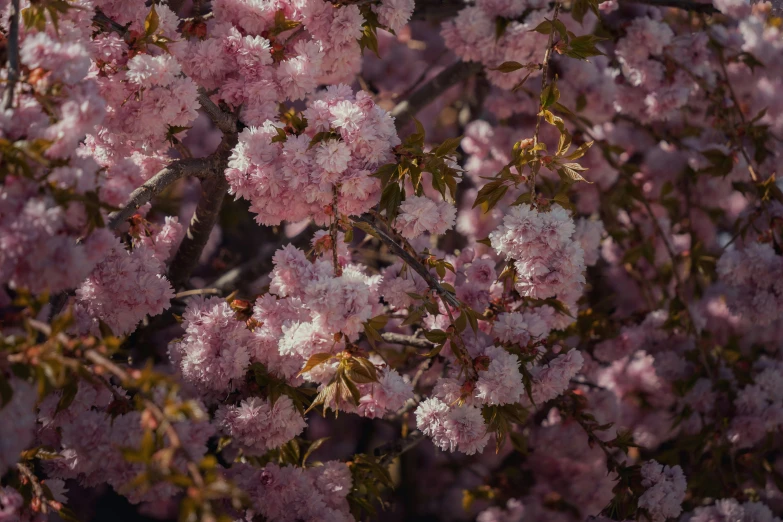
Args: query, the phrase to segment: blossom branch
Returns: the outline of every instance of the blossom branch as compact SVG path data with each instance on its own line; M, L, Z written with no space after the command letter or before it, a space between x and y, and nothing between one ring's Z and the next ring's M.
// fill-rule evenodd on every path
M160 427L168 437L171 445L175 452L180 452L186 458L188 471L195 486L203 488L204 480L196 464L183 444L178 433L168 418L158 405L148 398L144 396L143 403L145 407L155 419ZM129 373L119 366L95 350L90 349L84 353L84 358L107 371L119 379L125 387L134 380Z
M7 84L4 96L3 105L4 109L11 109L13 105L14 93L19 77L19 71L20 67L19 60L19 30L20 0L12 0L7 52L8 56Z
M431 289L437 292L450 305L455 308L459 308L461 304L457 298L450 292L443 288L440 284L424 265L412 255L408 252L386 233L377 227L374 221L364 216L352 218L354 221L363 223L369 226L377 236L393 253L399 257L422 277Z
M465 80L478 73L482 68L480 64L473 62L465 62L459 61L444 70L414 92L406 99L401 101L392 109L391 114L395 119L396 128L401 129L422 109L451 87Z
M410 346L421 349L430 350L436 346L436 344L426 339L418 337L414 335L406 335L389 332L385 332L380 335L386 343Z
M421 0L416 2L416 8L412 16L412 20L440 21L455 16L459 11L465 7L465 2L462 0Z
M212 158L189 159L178 160L163 169L132 192L126 205L120 210L110 215L108 227L115 230L130 217L142 206L177 180L186 176L204 177L215 170Z
M212 101L205 90L202 87L199 91L198 100L202 108L210 118L218 129L225 133L237 133L237 118L232 114L224 111Z

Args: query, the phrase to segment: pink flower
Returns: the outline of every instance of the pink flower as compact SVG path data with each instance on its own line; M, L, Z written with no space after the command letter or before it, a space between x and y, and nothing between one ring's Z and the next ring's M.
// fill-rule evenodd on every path
M497 405L518 403L525 394L523 380L519 368L520 362L517 356L509 353L505 349L494 346L486 349L484 355L490 357L490 362L486 371L479 371L479 378L476 384L476 395L484 404Z
M406 239L414 239L425 233L436 235L443 234L454 226L456 214L456 210L454 206L444 201L436 202L424 196L409 196L400 206L400 212L394 224L394 228L400 232Z
M263 455L268 451L278 447L300 434L306 426L306 422L295 408L290 398L286 395L281 395L273 404L268 400L253 397L242 401L239 406L229 406L222 409L217 416L226 432L249 455Z
M664 466L653 460L644 463L641 470L642 478L642 485L648 489L639 498L638 507L646 509L651 518L652 522L663 522L668 519L677 517L682 513L681 505L684 499L687 485L681 466Z
M184 378L201 389L219 392L230 390L240 385L250 361L250 347L253 342L253 336L244 323L236 319L233 311L225 300L217 297L205 299L198 297L191 300L183 317L183 325L187 335L181 340L170 344L169 353L174 365L178 366Z

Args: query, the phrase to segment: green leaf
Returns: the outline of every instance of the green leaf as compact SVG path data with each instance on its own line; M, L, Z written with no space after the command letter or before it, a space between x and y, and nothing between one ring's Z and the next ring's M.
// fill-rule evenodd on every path
M541 34L547 35L551 34L553 30L553 26L551 20L546 20L541 22L538 26L531 30L537 32Z
M516 71L522 69L524 66L518 62L514 61L505 61L497 67L489 69L499 71L503 73L508 73Z
M153 3L151 7L150 11L146 17L144 23L144 30L146 36L150 36L156 33L159 27L160 20Z
M308 372L314 368L324 363L333 357L333 354L326 352L322 353L317 353L312 355L308 360L305 365L298 374L298 376Z
M364 24L362 36L359 41L362 50L366 48L370 49L376 56L376 57L380 58L378 42L377 36L376 29L367 24Z
M78 379L70 379L62 390L62 394L57 404L56 413L57 413L66 409L72 404L75 398L78 391Z
M441 330L437 329L436 330L426 331L423 334L426 339L434 343L442 343L446 341L449 337L447 333Z
M306 451L302 457L302 466L305 466L307 461L309 457L327 441L332 437L325 437L316 440L311 443Z
M332 138L339 139L340 135L331 130L327 131L322 131L315 134L311 140L309 145L308 150L310 149L320 142L325 141ZM278 131L278 136L280 135L280 131ZM284 129L282 133L285 133Z
M564 128L561 132L558 144L557 155L559 156L563 154L571 147L572 137L568 131Z
M461 143L462 139L462 135L457 137L447 139L435 149L432 153L437 157L442 157L447 156L455 152Z
M565 176L566 179L574 181L583 181L591 183L579 174L579 172L588 170L584 167L583 167L577 163L567 163L560 166L557 170L561 177Z
M480 189L472 208L482 205L482 208L485 214L494 207L505 194L509 188L502 179L489 182Z
M560 97L560 93L557 87L556 82L557 76L542 92L540 98L541 106L544 110L548 108L558 101Z
M573 152L565 157L565 159L572 161L580 158L584 156L592 145L594 144L594 140L581 145Z
M567 48L563 53L567 56L578 59L585 60L590 57L606 54L596 48L596 43L605 39L592 35L584 35L571 39Z
M400 204L403 198L403 192L400 186L396 183L390 183L383 191L381 196L380 207L386 210L386 217L389 222L394 221L399 209Z

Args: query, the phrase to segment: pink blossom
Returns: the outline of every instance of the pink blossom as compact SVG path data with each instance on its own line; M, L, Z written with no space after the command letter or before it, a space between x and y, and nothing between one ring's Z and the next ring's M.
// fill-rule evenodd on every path
M206 299L198 297L191 300L183 317L183 324L186 334L182 340L172 343L169 347L170 356L174 365L178 367L186 380L201 388L218 392L229 390L239 385L250 362L250 347L253 342L253 336L243 323L235 319L233 310L224 299L214 297Z
M454 206L444 201L437 202L424 196L409 196L400 206L400 213L397 217L394 226L403 236L409 239L414 239L424 233L435 235L443 234L454 226L456 214Z
M642 485L648 489L639 498L639 508L646 509L653 522L663 522L668 519L679 516L682 512L681 505L684 499L687 485L681 466L664 466L652 460L644 463L641 470L642 478Z
M519 369L520 361L516 355L511 354L502 348L496 347L491 347L485 350L485 355L489 357L490 361L486 371L479 371L479 378L476 384L477 396L483 403L494 405L511 404L519 402L525 394L525 390L521 373Z
M231 436L248 455L263 455L269 450L276 448L300 434L306 426L306 422L296 409L288 396L282 394L273 404L268 400L252 397L241 402L240 406L229 406L222 409L218 414L220 422L227 434Z

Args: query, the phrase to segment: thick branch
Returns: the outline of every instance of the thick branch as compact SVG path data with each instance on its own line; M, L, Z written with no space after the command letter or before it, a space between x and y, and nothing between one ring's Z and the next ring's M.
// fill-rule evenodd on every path
M658 7L668 7L706 14L717 14L721 12L710 3L704 3L688 0L621 0L621 3L632 3L643 4Z
M224 133L222 141L215 152L210 156L212 163L212 171L216 174L202 181L201 185L202 193L185 236L176 253L169 268L168 276L175 290L182 288L189 278L191 273L200 260L201 254L218 219L223 200L228 190L229 186L224 174L227 165L229 154L237 143L237 133Z
M448 302L449 305L455 308L460 308L460 303L454 295L441 286L437 280L421 262L408 252L386 233L378 228L373 220L365 216L351 218L355 221L363 223L371 227L378 237L393 253L399 257L422 277L431 289L435 291Z
M396 344L410 346L421 349L430 350L437 346L436 344L426 339L410 335L399 334L390 332L385 332L380 335L386 343Z
M148 180L140 187L132 192L126 205L120 210L110 215L108 227L115 230L130 217L142 206L177 180L185 176L193 176L204 177L214 170L214 161L210 158L202 158L200 159L186 159L175 161Z
M202 194L185 236L169 268L169 278L173 287L177 289L182 288L199 262L201 254L218 219L221 206L228 189L228 183L224 176L219 176L202 181Z
M13 107L14 93L19 77L20 64L19 63L19 28L20 0L12 0L10 23L7 48L8 60L7 85L4 95L3 105L4 109L10 109Z
M218 129L227 134L237 132L237 118L232 114L224 111L211 100L204 89L199 89L199 95L198 100L202 108L210 118Z
M390 113L396 118L395 122L397 129L401 129L422 109L451 87L465 80L478 73L482 68L480 64L473 62L465 62L459 61L450 66L426 83L407 98L396 105Z

